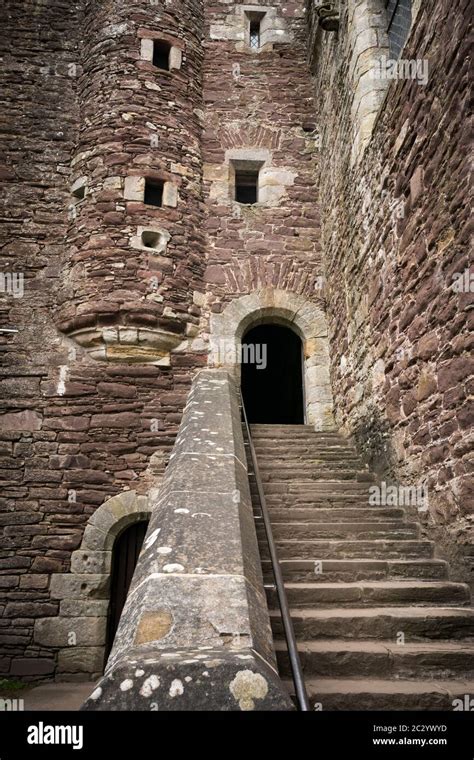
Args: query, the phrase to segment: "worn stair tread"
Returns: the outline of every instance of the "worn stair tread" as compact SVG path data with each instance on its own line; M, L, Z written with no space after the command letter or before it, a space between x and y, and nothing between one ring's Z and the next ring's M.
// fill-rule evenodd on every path
M375 567L392 566L406 566L404 565L426 566L426 565L447 567L447 561L435 558L427 559L382 559L360 558L334 559L325 559L321 560L315 559L301 559L293 558L291 559L284 559L280 560L280 564L286 566L306 564L313 565L317 562L321 562L323 566L332 566L336 569L344 567L355 568L361 565L371 565ZM270 560L264 560L267 564Z
M339 618L350 620L357 618L371 618L378 616L402 619L407 617L420 618L444 618L452 618L456 617L472 619L473 626L472 634L474 638L474 609L470 607L445 607L441 606L431 607L403 606L396 606L392 607L358 607L336 608L290 608L291 617L304 619L327 620L334 618ZM269 613L272 618L280 618L280 611L270 609Z
M316 695L335 693L350 694L380 694L384 693L403 694L420 694L432 692L451 695L463 694L472 694L474 689L474 681L467 679L408 680L394 679L357 679L337 678L331 679L321 678L309 679L305 682L308 693ZM290 686L292 682L287 682Z
M393 678L405 680L426 680L458 678L467 679L474 678L474 641L460 641L456 643L436 640L398 644L392 639L368 639L346 640L339 638L328 640L299 640L298 650L305 679L326 678ZM280 672L282 677L290 675L291 669L286 641L280 638L275 641L275 651Z
M389 529L414 529L418 530L418 523L412 522L407 522L400 519L396 520L370 521L366 520L352 522L347 520L345 521L328 522L318 521L308 521L300 522L296 520L277 521L278 528L286 527L290 528L301 527L307 528L313 526L319 528L322 524L326 529L331 528L337 529L342 526L345 528L364 529L369 529L373 527L379 530L385 526Z
M365 559L369 557L376 559L432 559L434 547L432 542L413 538L401 538L391 539L378 537L369 539L349 538L302 539L298 540L276 537L275 542L281 559L310 559L316 561L336 559ZM260 549L263 560L268 559L268 548L263 534L259 531L261 538L261 544Z
M286 545L311 544L316 548L323 545L325 546L329 545L334 546L337 544L345 544L360 543L377 546L378 545L382 546L388 542L382 538L365 540L361 539L333 539L329 538L315 539L298 539L282 538L277 540ZM414 544L419 544L432 545L433 542L423 539L402 539L401 541L397 541L397 543L403 543L411 545Z
M306 582L287 582L284 584L286 589L291 590L305 589L312 590L324 589L326 592L330 589L361 589L365 588L370 589L398 589L421 588L426 590L433 589L443 589L462 590L468 593L469 589L467 584L450 581L430 581L422 580L416 581L396 580L381 581L341 582L330 583Z
M342 524L358 522L371 522L378 523L392 521L397 525L407 524L404 510L396 508L365 508L361 507L347 508L339 508L337 516L334 509L322 508L318 509L312 508L291 508L269 507L271 522L277 524L283 523L308 524L318 523L329 524L335 523ZM254 514L256 518L261 517L261 510L257 509Z
M469 589L466 584L443 581L414 581L381 580L377 581L362 581L353 583L340 581L332 582L284 582L289 603L294 609L317 608L321 606L341 607L395 605L431 606L438 603L447 606L468 605L470 600ZM268 584L266 590L269 602L273 607L278 605L275 588Z
M317 580L321 582L339 582L342 573L345 577L341 579L350 582L359 582L368 580L393 579L416 580L423 578L430 580L445 580L448 575L448 566L446 560L432 559L381 559L350 558L346 559L327 559L323 560L303 559L280 559L280 565L285 579L290 578L294 575L304 575L305 579ZM265 578L273 579L270 559L263 559L262 565ZM331 576L337 577L331 581Z
M306 652L311 653L340 652L386 654L393 654L397 656L424 653L463 653L474 656L474 641L460 641L455 643L435 640L423 642L412 642L401 645L389 640L358 640L332 639L330 640L305 640L297 642L298 651L302 653ZM274 651L286 653L288 648L285 639L275 638L274 643Z

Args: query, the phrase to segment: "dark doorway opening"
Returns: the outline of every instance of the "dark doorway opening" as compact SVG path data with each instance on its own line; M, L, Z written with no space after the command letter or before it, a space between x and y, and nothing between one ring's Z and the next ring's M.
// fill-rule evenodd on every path
M256 326L247 332L242 340L241 373L241 381L242 393L248 417L250 423L279 424L304 424L304 412L302 364L302 346L300 337L288 327L268 324Z
M129 526L116 538L113 548L112 555L111 582L106 651L106 661L110 653L133 575L145 536L149 521L142 520Z

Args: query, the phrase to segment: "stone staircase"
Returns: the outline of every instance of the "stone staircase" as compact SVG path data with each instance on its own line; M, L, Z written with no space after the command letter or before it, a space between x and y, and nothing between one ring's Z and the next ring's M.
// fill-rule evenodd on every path
M420 535L420 524L407 521L404 508L369 506L369 487L372 480L353 447L336 432L316 433L311 426L257 425L250 426L285 582L309 697L314 709L333 710L453 710L453 700L474 697L474 615L467 585L448 581L448 564L433 557L434 545ZM263 570L280 674L292 689L289 665L254 476L251 471L250 478Z

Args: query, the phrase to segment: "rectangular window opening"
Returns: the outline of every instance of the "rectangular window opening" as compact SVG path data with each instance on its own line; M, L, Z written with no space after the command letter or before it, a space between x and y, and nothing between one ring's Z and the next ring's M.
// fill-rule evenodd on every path
M170 70L169 60L170 58L171 44L167 42L160 40L155 40L153 46L153 57L152 62L155 67L164 70Z
M258 182L259 172L254 170L248 170L242 171L236 170L235 175L235 200L240 203L247 204L254 204L258 202Z
M144 204L160 207L162 206L163 196L163 192L164 182L159 180L154 180L146 179L145 183Z
M256 20L256 19L252 20L251 18L250 23L250 48L257 51L260 47L260 19Z

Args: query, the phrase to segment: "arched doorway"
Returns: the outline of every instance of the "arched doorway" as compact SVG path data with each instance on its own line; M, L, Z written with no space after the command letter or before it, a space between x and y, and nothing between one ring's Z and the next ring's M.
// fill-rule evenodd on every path
M111 582L109 612L107 630L106 661L110 653L133 575L143 543L148 525L148 520L143 520L128 526L115 540L112 551Z
M241 381L242 393L248 417L250 423L279 424L304 424L303 380L302 363L302 343L300 337L290 328L277 324L261 324L248 330L242 339L241 358Z

